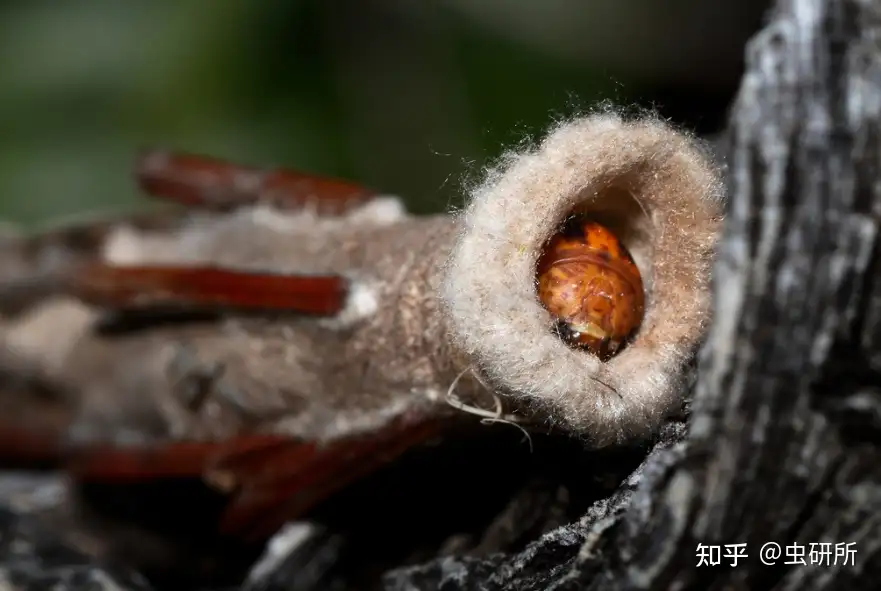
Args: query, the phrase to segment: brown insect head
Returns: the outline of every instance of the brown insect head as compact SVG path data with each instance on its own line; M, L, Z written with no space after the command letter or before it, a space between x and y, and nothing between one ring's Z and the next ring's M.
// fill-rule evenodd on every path
M568 219L561 230L548 241L537 263L537 286L539 298L544 307L557 319L556 330L567 344L587 350L604 360L613 356L640 325L644 311L644 290L640 272L628 251L611 230L596 222L581 216L573 216Z

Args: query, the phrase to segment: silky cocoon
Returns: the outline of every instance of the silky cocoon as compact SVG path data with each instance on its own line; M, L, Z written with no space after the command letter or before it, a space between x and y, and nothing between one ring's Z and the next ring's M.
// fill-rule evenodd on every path
M559 123L536 147L507 154L470 193L466 207L458 215L460 228L445 271L441 293L453 343L471 359L483 382L510 399L537 407L548 420L581 435L600 446L648 435L680 404L683 373L706 330L711 310L710 275L724 201L723 185L715 165L697 141L654 117L627 120L615 113L600 113ZM605 362L584 351L568 347L552 330L555 320L540 303L536 289L536 263L545 243L573 213L588 214L612 229L631 254L642 275L647 294L644 321L627 347Z

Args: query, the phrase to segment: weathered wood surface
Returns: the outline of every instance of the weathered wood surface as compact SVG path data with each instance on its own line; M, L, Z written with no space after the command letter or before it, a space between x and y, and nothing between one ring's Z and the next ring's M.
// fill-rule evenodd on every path
M881 219L881 4L870 0L779 0L765 27L747 47L748 65L722 150L728 160L729 211L715 276L716 316L700 362L687 438L680 425L671 424L644 463L617 492L593 505L580 521L552 531L518 554L464 559L449 557L387 573L385 585L388 590L735 589L764 590L875 589L881 579ZM26 514L2 510L0 520L0 589L59 584L59 588L147 588L141 579L104 571L72 552L41 543L20 543L45 536ZM803 545L809 563L810 543L852 544L854 566L788 565L785 553L771 566L761 563L759 550L768 542ZM302 556L279 561L268 575L253 578L246 589L326 588L314 557L307 577ZM720 567L699 566L698 544L717 545L746 543L745 557L733 568L724 556Z

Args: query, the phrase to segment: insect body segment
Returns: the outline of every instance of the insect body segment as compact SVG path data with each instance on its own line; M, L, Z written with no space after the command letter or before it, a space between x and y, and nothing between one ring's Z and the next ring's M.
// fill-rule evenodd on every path
M640 273L629 253L610 230L596 222L573 218L547 244L537 264L537 278L539 299L548 311L558 319L557 327L560 335L570 345L587 350L603 359L611 358L640 324L644 309L644 291Z

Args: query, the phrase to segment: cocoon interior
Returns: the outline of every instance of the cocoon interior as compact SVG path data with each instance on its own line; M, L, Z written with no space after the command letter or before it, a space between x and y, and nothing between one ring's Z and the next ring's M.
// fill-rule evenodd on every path
M655 118L627 120L615 114L603 113L562 122L535 148L507 154L471 192L465 209L459 213L460 230L445 270L442 297L454 344L464 352L483 381L503 395L537 408L547 419L601 446L649 435L679 405L685 369L704 334L711 313L710 276L723 205L723 185L711 160L696 140ZM629 344L605 362L590 353L567 346L553 330L555 320L540 303L536 290L536 263L544 244L573 213L585 214L610 228L630 252L642 275L647 297L643 321Z

